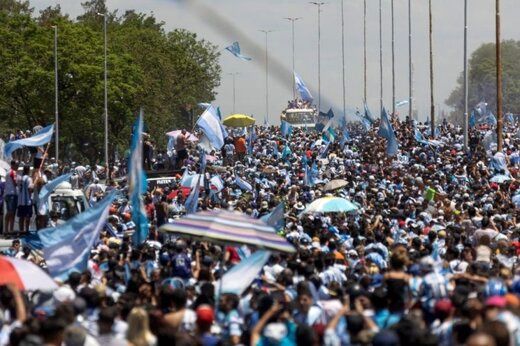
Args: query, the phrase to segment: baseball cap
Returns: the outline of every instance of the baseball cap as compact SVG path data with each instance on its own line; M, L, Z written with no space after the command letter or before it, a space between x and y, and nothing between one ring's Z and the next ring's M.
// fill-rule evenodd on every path
M214 317L214 313L213 308L209 305L200 305L196 310L196 320L198 324L206 325L210 325L213 323Z

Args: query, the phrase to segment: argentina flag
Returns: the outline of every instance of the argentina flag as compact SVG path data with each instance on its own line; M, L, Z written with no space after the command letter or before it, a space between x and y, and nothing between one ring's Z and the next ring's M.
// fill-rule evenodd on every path
M294 76L296 88L302 99L302 100L310 102L314 101L313 100L313 98L309 90L306 86L303 80L296 72L294 72Z
M252 60L252 58L241 54L241 51L239 43L236 41L231 44L231 45L224 48L236 57L242 60L248 61Z
M4 153L5 157L10 157L14 151L23 147L36 147L44 145L50 142L52 138L54 131L54 125L50 125L42 129L32 136L28 138L21 139L9 142L10 143L5 144Z
M132 237L132 241L134 245L142 244L148 237L148 219L144 208L144 204L142 200L142 196L147 190L147 178L142 168L143 156L143 143L142 139L143 129L143 113L142 109L134 126L131 147L131 154L129 162L128 180L129 184L129 198L132 209L132 221L136 224L136 229Z

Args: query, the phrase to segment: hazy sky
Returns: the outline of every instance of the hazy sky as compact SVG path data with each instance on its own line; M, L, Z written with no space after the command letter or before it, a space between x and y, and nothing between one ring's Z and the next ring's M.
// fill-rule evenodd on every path
M185 28L223 48L236 40L240 42L243 54L253 56L252 62L241 61L224 50L220 59L223 72L215 103L220 105L224 114L232 112L232 77L227 73L236 72L240 73L236 80L236 111L253 115L262 120L265 113L265 60L264 55L265 36L259 29L276 30L269 34L269 56L271 67L269 85L269 117L274 123L292 95L291 58L291 25L284 17L303 17L296 24L296 70L305 81L317 100L317 7L301 0L107 0L110 10L119 9L122 14L126 8L153 14L165 23L166 29ZM455 86L456 80L463 67L463 0L433 0L434 24L435 95L437 107L448 109L443 103ZM322 109L326 110L330 106L342 110L341 51L341 0L328 0L321 10L321 75ZM361 107L363 94L363 0L344 0L347 83L347 104L349 108ZM415 106L422 120L429 112L428 7L428 0L412 0L413 30L413 53ZM395 0L396 96L397 101L408 98L408 0ZM368 102L374 113L379 104L379 23L378 0L367 0ZM469 0L469 47L470 53L481 44L495 40L495 0ZM387 108L391 108L391 37L390 0L383 0L383 35L384 101ZM520 11L518 0L502 0L502 39L520 39L520 27L517 22ZM31 4L38 9L59 3L64 11L74 18L82 12L81 0L32 0ZM406 106L401 112L407 112Z

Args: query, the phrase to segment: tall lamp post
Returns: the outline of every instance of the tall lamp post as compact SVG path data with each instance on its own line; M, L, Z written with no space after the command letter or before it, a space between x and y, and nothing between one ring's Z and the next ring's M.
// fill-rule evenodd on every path
M391 38L392 60L392 113L395 117L396 113L396 105L395 90L396 86L395 81L395 32L394 11L394 0L391 0Z
M268 34L274 31L272 30L259 30L259 31L264 33L265 35L265 65L266 83L265 87L266 101L266 114L264 118L264 125L267 125L269 118L269 100L268 83L269 79L268 68Z
M468 44L467 40L468 26L467 17L468 5L468 1L464 0L464 52L463 56L464 60L464 71L463 75L464 93L463 97L464 97L463 103L464 105L463 131L464 143L464 150L468 151L468 70L467 72L468 66L468 61L467 54Z
M58 162L59 156L59 110L58 105L59 107L58 72L58 29L57 24L53 26L54 30L54 57L55 91L55 156L56 162Z
M105 165L108 173L109 166L108 143L108 106L107 75L108 71L107 70L107 17L106 13L98 13L98 15L103 16L104 24L104 124L105 136L104 140L105 152Z
M379 0L379 49L380 71L380 111L382 111L383 107L383 64L382 59L383 55L382 40L382 0Z
M345 61L345 35L344 28L345 30L344 19L344 2L345 1L341 0L341 27L342 49L342 87L343 109L343 116L345 119L346 115L346 82Z
M294 77L295 69L295 21L302 19L301 17L287 17L283 19L285 19L291 22L292 34L292 72L291 79L293 87L293 99L296 99L296 93Z
M502 129L503 125L502 102L502 74L501 51L501 34L500 11L500 0L496 0L496 72L497 86L496 84L497 92L497 151L502 151L503 147Z
M233 114L237 113L236 112L235 110L236 102L236 90L235 77L238 75L240 75L240 73L236 72L232 73L227 73L227 74L232 76L232 80L233 94Z
M318 113L321 109L321 6L325 4L325 2L310 2L310 4L316 5L318 10L318 64Z
M367 8L367 0L364 0L364 17L363 21L364 27L363 33L364 41L364 65L363 63L364 69L364 101L366 104L367 100L367 32L366 28Z
M409 102L409 119L411 120L413 117L413 77L412 46L412 13L411 0L408 0L408 28L409 36L408 40L409 50Z
M431 132L431 136L434 136L435 132L435 114L434 93L434 78L433 55L433 41L432 37L433 29L432 6L432 0L429 0L429 51L430 73L430 114Z

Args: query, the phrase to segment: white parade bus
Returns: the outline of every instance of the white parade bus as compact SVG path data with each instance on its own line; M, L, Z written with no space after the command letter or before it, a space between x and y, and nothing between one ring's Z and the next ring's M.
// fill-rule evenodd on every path
M314 128L316 123L317 117L316 110L311 108L289 108L282 112L281 116L281 120L286 121L293 126L299 128L304 128L302 127L310 128Z

